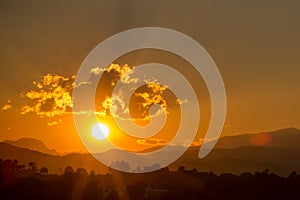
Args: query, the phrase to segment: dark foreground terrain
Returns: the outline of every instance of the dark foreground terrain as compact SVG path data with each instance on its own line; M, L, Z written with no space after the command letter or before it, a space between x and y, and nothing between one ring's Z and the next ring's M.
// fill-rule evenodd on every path
M95 174L93 171L89 173L83 168L77 168L75 171L71 166L67 166L64 170L61 175L52 174L48 174L48 169L45 167L38 169L34 162L30 162L27 166L19 164L17 160L1 160L0 165L1 169L0 178L0 197L2 200L9 199L80 199L135 199L139 200L148 199L300 199L300 175L293 171L288 177L281 177L267 170L261 172L249 173L243 173L239 175L226 174L216 175L211 172L199 172L195 169L186 171L184 167L180 167L177 171L170 171L166 168L152 173L136 174L123 173L110 169L109 173L105 175Z

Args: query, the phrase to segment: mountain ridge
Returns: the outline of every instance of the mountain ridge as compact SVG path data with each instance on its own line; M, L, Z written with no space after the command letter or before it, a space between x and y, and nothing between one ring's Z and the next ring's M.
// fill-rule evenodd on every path
M52 155L43 153L38 151L32 150L26 148L16 147L10 144L5 143L0 141L0 159L6 159L17 160L23 164L27 164L30 162L35 162L39 168L43 167L47 167L50 173L54 173L59 174L63 173L64 168L68 166L72 166L74 168L85 167L89 171L93 170L97 173L105 174L109 171L106 166L97 161L94 157L89 154L73 154L75 153L64 155Z
M234 148L244 146L260 146L260 145L255 145L254 143L250 143L251 141L251 137L266 134L270 134L270 136L275 136L275 141L275 143L273 137L269 144L261 145L261 146L268 146L281 147L284 142L286 146L300 148L300 142L297 143L297 141L300 141L300 129L293 127L289 127L271 131L266 131L250 133L245 133L236 135L232 135L222 136L218 139L218 141L214 148ZM22 137L16 140L3 140L2 142L18 147L34 150L44 153L54 155L66 155L74 153L77 154L83 154L85 153L73 152L61 153L54 149L51 149L46 146L43 141L35 138ZM292 135L293 138L288 141L282 140L282 136L278 139L276 136L287 133ZM152 147L139 151L134 153L142 153L154 151L164 146L158 146L156 147ZM237 144L235 140L242 140L242 144ZM179 146L174 146L174 150L176 150L176 147L181 148L183 147ZM196 145L194 147L199 147L202 145ZM291 138L291 135L288 136Z
M300 149L300 130L293 127L270 131L261 132L253 133L247 133L235 135L221 136L214 147L214 149L225 149L229 148L229 149L246 146L256 146L281 147L286 147L291 148ZM164 146L155 146L157 147L152 147L136 152L139 153L144 153L154 151L159 149ZM189 148L200 148L201 145L194 145ZM180 146L174 146L174 151L177 148L183 148ZM284 137L284 134L289 134L288 137ZM258 141L262 139L266 141ZM265 137L258 137L263 136Z
M24 148L32 150L35 150L44 153L54 155L62 155L62 154L58 152L54 149L51 149L46 146L43 141L33 138L23 137L16 140L4 140L3 142L17 147Z
M219 144L203 159L198 159L199 146L192 146L178 159L168 166L172 170L177 170L179 166L184 166L188 169L196 168L199 171L213 171L216 173L231 173L236 174L244 172L250 172L261 171L268 169L282 175L289 175L292 171L296 171L300 172L300 149L298 144L300 144L300 130L296 129L282 129L280 130L261 134L270 134L275 144L262 146L256 145L247 146L252 137L260 134L252 134L243 135L241 142L237 145L231 145L232 142L237 142L237 136L227 136L226 142ZM14 146L1 141L0 146L0 159L15 159L24 165L31 161L35 162L39 168L44 166L48 168L50 173L54 173L61 174L66 166L71 166L75 168L81 167L85 168L89 171L93 170L97 173L106 174L109 168L101 163L90 154L82 154L72 153L65 155L53 155L44 153L34 150ZM129 159L138 161L147 166L149 166L160 159L159 157L143 157L140 155L128 152ZM115 149L95 155L107 160L112 156L124 157L124 152ZM163 157L166 156L170 157L172 153L181 147L175 148L162 153ZM133 171L138 168L131 166ZM275 142L280 141L281 143Z

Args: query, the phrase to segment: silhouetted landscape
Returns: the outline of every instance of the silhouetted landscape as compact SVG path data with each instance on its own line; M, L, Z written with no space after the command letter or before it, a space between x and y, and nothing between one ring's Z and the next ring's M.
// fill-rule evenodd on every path
M30 149L30 145L26 146L27 140L29 144L34 140L26 138L19 141L0 142L1 158L1 199L271 199L300 199L300 191L296 188L300 187L300 162L299 155L300 151L299 144L300 130L289 128L272 132L255 134L247 134L235 136L229 136L221 138L213 151L206 157L202 159L197 158L199 146L191 147L182 157L166 168L154 172L138 174L132 173L123 173L107 167L88 154L74 154L60 155L54 150L50 150L40 141L35 141L34 150ZM260 146L252 142L254 137L261 137L261 134L269 136L268 142ZM112 156L117 150L113 150L102 153L106 156ZM173 147L175 151L181 147Z
M0 200L194 200L267 200L271 199L290 200L300 200L300 61L299 57L300 47L300 1L290 0L285 1L193 0L91 0L87 1L77 0L54 1L50 0L0 1L0 157Z
M220 138L216 146L208 156L202 159L198 159L199 146L190 147L186 153L168 167L172 171L177 170L180 166L184 166L188 171L194 168L200 171L212 171L217 174L226 173L239 174L245 172L252 172L261 171L268 169L277 174L283 176L287 176L293 171L300 172L300 130L293 128L289 128L272 132L255 134L246 134L235 136L228 136ZM108 173L108 168L97 160L90 154L83 154L73 153L65 155L49 154L45 145L39 145L44 148L38 149L36 145L35 151L30 148L32 139L28 139L27 149L25 144L18 146L19 142L11 142L7 143L6 141L0 143L0 151L1 159L8 159L17 160L21 163L35 162L39 167L47 166L49 173L62 174L65 167L69 165L74 168L78 168L82 167L89 171L95 171L95 173L104 174ZM143 156L132 154L131 157L143 164L154 163L150 159ZM268 135L269 139L266 143L259 145L252 142L253 138L260 137L260 135ZM103 157L109 157L120 153L117 149L101 153ZM180 146L174 146L172 151L177 151ZM165 151L165 154L170 156L172 152ZM133 172L137 167L129 166ZM40 141L34 143L43 143ZM54 149L52 152L56 152Z
M178 168L178 170L173 172L166 168L154 172L141 174L123 173L110 169L108 174L103 175L97 174L93 171L89 172L84 168L78 168L75 170L70 166L65 167L62 175L48 174L47 167L38 168L34 162L29 162L27 166L21 164L16 160L0 160L1 171L0 178L1 199L135 199L139 200L146 199L300 199L300 193L299 189L300 183L300 175L293 171L288 177L281 177L271 172L267 169L261 172L249 173L243 173L239 175L234 175L226 173L217 175L212 172L199 172L195 169L187 170L183 166Z

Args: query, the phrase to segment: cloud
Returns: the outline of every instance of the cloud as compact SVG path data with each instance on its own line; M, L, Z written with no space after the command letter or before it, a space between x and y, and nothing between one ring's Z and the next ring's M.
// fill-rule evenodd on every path
M149 120L149 117L151 117L168 113L167 108L167 103L166 99L162 95L168 86L159 84L156 80L152 81L148 80L144 80L145 84L148 89L148 92L134 92L135 97L141 97L139 103L144 110L142 114L142 118L136 119L129 119L132 120L140 120L142 119ZM112 85L115 85L118 80L125 84L133 84L138 82L140 80L137 78L132 78L132 74L134 74L135 67L130 67L126 63L125 65L111 64L106 68L96 67L91 69L90 72L91 74L98 75L103 72L112 73L116 73L118 79L113 80ZM123 98L122 92L120 89L118 93L111 96L106 97L101 104L100 112L102 116L105 112L106 117L107 116L117 117L121 119L128 120L121 117L121 115L129 113L128 105L125 105ZM155 104L160 104L160 109L156 111L156 113L149 116L148 111L150 107Z
M188 147L189 146L201 146L201 145L209 143L215 140L218 140L218 137L214 137L216 138L210 138L205 141L207 142L204 142L204 138L199 138L201 139L190 142L192 141L188 140L190 141L185 141L183 145L184 146ZM190 143L192 144L190 145L189 145Z
M102 109L102 113L105 112L109 112L110 115L114 117L119 117L118 111L120 113L125 113L125 104L121 96L117 95L113 95L112 97L106 97L106 99L102 102L102 106L105 110L103 111Z
M71 78L62 76L55 74L51 74L49 73L43 76L41 81L33 81L33 85L37 88L26 92L21 96L29 100L26 104L21 106L20 113L25 114L32 112L36 114L41 117L47 117L51 118L61 116L67 114L71 114L71 110L73 105L72 98L71 94L73 89L81 86L91 84L89 81L77 83L75 85L75 74ZM93 112L97 115L104 117L104 116L108 116L106 112L109 112L111 116L118 116L117 113L119 111L125 112L125 106L123 101L121 95L116 95L118 96L107 97L102 104L104 110L96 111L84 111L74 114L89 114ZM106 68L95 67L91 71L92 74L98 75L102 72L106 71L107 73L116 72L121 81L126 84L135 83L139 80L130 76L134 71L126 64L122 66L117 64L111 64ZM7 104L2 107L2 110L9 109L10 105ZM60 123L52 122L46 123L50 126L55 125Z
M43 118L55 118L60 117L67 114L72 114L72 107L73 107L72 96L72 90L83 85L91 84L91 82L85 82L75 83L75 78L74 74L71 78L49 73L42 77L41 81L33 81L33 85L35 86L35 89L28 91L22 92L21 97L28 101L25 104L21 105L20 114L26 114L31 112ZM124 103L120 95L106 98L102 105L104 109L99 111L92 111L90 110L77 112L73 114L83 115L90 114L95 114L102 117L108 117L107 112L116 117L119 108L124 108ZM130 68L126 66L122 69L116 65L112 65L107 69L110 71L117 69L121 73L127 73ZM46 122L50 126L61 124L61 119L56 121ZM2 110L10 109L11 105L7 104L2 107ZM125 78L124 80L131 82L130 80Z
M91 84L91 82L86 82L74 83L75 78L74 74L71 78L61 76L56 74L49 74L44 75L41 81L33 81L33 85L37 88L24 93L23 97L30 101L26 104L21 106L21 114L24 114L32 112L41 117L54 117L61 116L65 114L71 114L71 110L73 105L71 93L74 88L84 85ZM134 95L137 97L141 97L141 106L145 111L144 116L149 118L147 111L153 104L161 104L161 109L157 110L154 116L168 113L167 112L167 102L162 93L167 89L167 86L159 84L156 80L153 81L145 80L146 87L151 90L148 92L139 93L135 92ZM101 109L93 112L97 115L104 117L120 117L121 115L129 112L129 108L125 105L121 91L116 95L109 96L101 103L102 107ZM130 67L126 64L124 65L112 64L105 68L96 67L90 70L91 74L98 75L102 72L113 73L117 73L117 75L122 82L128 84L136 83L139 79L130 77L134 72L134 67ZM84 111L76 114L86 114L92 111ZM9 109L8 105L1 109Z
M164 96L163 95L168 86L164 85L158 84L156 80L152 81L146 80L145 79L146 87L150 89L150 92L145 92L139 93L141 92L136 92L133 94L137 97L141 97L142 100L141 103L143 109L144 107L145 111L143 114L143 115L147 115L146 110L148 110L150 107L151 106L155 104L158 104L162 107L155 113L160 114L167 114L169 113L167 107L167 102Z
M106 69L105 68L95 67L96 68L92 68L90 71L90 73L96 75L100 75L100 73L106 71Z
M23 97L31 100L25 105L21 106L21 114L25 114L31 112L35 113L41 117L54 117L61 116L71 111L72 106L72 102L71 93L74 86L74 82L75 76L69 78L54 74L48 74L43 77L42 81L34 81L33 83L36 87L35 91L34 89L24 93Z
M91 69L90 72L92 74L96 75L100 75L101 72L105 72L109 73L111 72L115 72L118 74L118 78L119 76L121 82L125 84L136 83L138 82L138 78L131 78L131 76L134 72L134 67L129 67L129 65L125 64L126 65L121 65L112 63L111 65L110 65L106 68L96 67Z
M134 92L135 96L140 98L137 105L141 105L140 108L144 108L140 118L134 118L126 119L121 116L124 114L128 114L130 111L123 98L121 90L116 94L114 94L110 97L106 97L102 104L102 108L97 113L105 114L106 116L110 116L124 120L148 120L152 117L163 115L168 113L167 106L167 102L163 95L164 92L168 87L160 84L154 81L145 81L146 87L150 90L147 92ZM149 115L148 111L153 104L159 104L160 106L158 110L153 114Z
M203 139L198 139L200 140L193 141L190 146L201 146L203 143ZM184 146L189 146L185 144L184 144Z
M50 122L47 122L48 127L49 126L52 126L57 125L62 123L62 121L60 118L59 120Z
M189 103L188 102L188 100L187 99L183 99L183 100L178 99L177 98L176 103L180 105L185 104Z
M147 139L141 139L137 140L137 143L143 145L164 145L168 144L167 141L162 139L149 138Z
M11 101L12 100L8 100L6 104L2 106L1 110L3 110L1 111L7 110L12 108Z
M75 83L76 76L66 77L60 75L48 73L38 81L33 81L34 89L24 92L20 95L26 102L20 105L20 114L34 113L42 118L58 118L68 114L72 114L72 110L73 105L72 96L72 90L78 87L91 84L89 81L83 82ZM99 110L90 110L77 112L73 114L83 115L88 114L95 114L101 117L117 117L124 120L148 120L152 117L168 114L168 105L164 93L169 88L165 85L159 84L157 80L144 80L146 89L144 88L143 92L134 92L133 95L138 98L138 108L142 110L141 115L134 118L125 119L124 114L129 114L129 107L125 103L121 89L118 93L111 96L107 96L101 103ZM105 72L113 76L112 84L114 85L118 80L125 84L131 84L135 85L139 80L138 78L133 78L134 71L135 67L131 67L128 65L111 64L106 68L95 67L89 72L94 75L100 75L101 72ZM10 99L1 109L3 111L12 108L11 101ZM148 112L151 106L156 105L157 104L161 106L153 113L149 114ZM46 123L50 126L56 125L61 123L61 119L60 119ZM178 104L186 103L188 100L177 100Z
M83 85L89 85L92 83L90 82L77 82L79 83L74 84L76 83L73 83L73 88L75 88L79 87Z

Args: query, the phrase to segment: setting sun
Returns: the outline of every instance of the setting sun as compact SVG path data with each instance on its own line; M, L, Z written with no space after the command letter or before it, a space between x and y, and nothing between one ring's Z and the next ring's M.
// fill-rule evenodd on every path
M92 132L93 137L98 140L102 140L106 139L109 135L109 133L110 131L108 126L102 123L98 123L94 125L91 132Z

